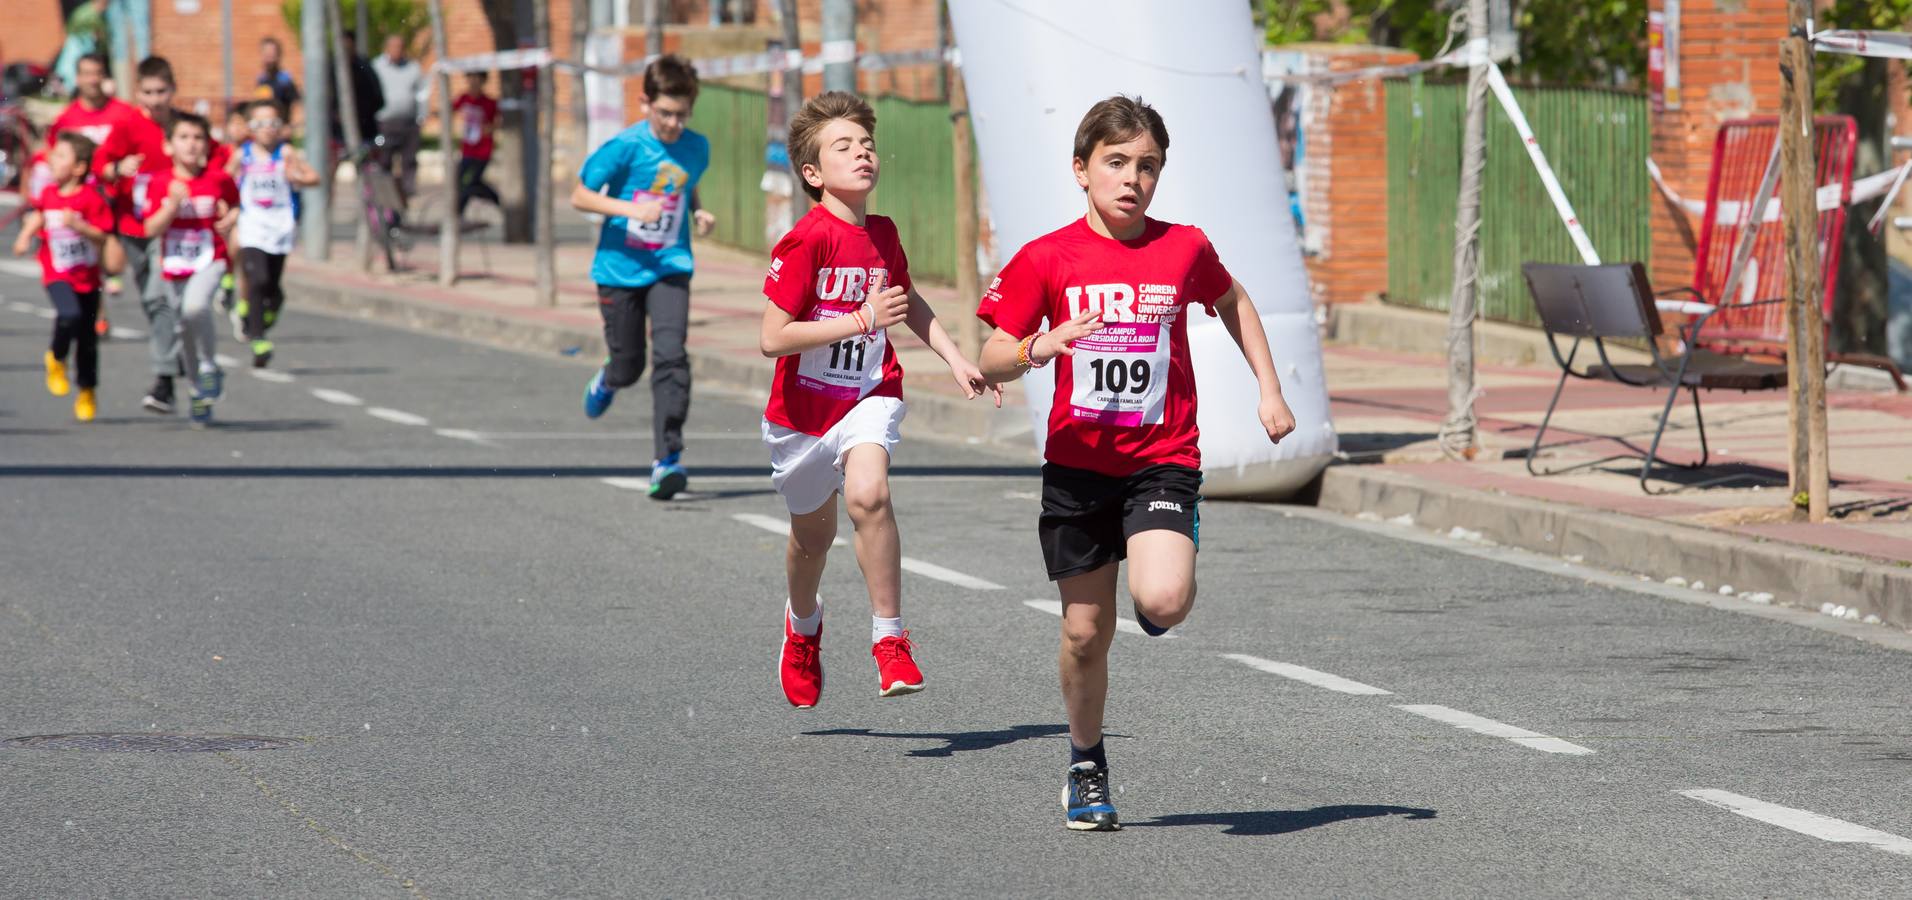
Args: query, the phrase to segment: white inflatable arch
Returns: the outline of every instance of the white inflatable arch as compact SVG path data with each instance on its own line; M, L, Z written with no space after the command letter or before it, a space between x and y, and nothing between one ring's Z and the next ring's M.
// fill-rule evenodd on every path
M1073 135L1081 116L1096 102L1116 93L1141 96L1164 116L1172 143L1151 217L1202 226L1260 311L1288 403L1297 418L1297 430L1278 445L1270 444L1257 419L1257 382L1218 318L1190 315L1188 331L1198 384L1205 491L1209 496L1275 498L1288 496L1316 476L1338 449L1329 411L1318 335L1277 152L1275 124L1261 72L1260 42L1246 2L1171 3L1149 0L964 0L950 4L998 246L1004 263L1017 247L1082 215L1086 204L1070 173ZM1053 391L1052 368L1024 378L1039 450Z

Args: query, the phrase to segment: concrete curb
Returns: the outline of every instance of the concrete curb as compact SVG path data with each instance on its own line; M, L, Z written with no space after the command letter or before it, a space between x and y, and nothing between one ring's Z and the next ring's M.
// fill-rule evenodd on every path
M1327 468L1322 478L1318 507L1351 516L1369 512L1386 520L1407 514L1420 526L1444 530L1461 527L1498 543L1567 558L1589 566L1648 575L1656 581L1673 576L1706 583L1712 591L1723 585L1773 595L1773 603L1819 612L1831 603L1899 629L1912 629L1912 567L1614 513L1441 484L1374 467L1340 465Z
M601 360L606 352L601 328L481 308L464 308L404 294L402 286L372 288L326 281L309 271L286 271L284 281L289 293L296 296L299 309L325 314L375 321L411 330L472 341L519 352L575 356L583 365ZM968 401L906 389L909 411L901 430L906 437L953 443L988 443L1007 448L1032 449L1027 411L1019 407L998 410L986 400ZM758 398L766 397L774 364L764 359L745 359L692 346L690 351L693 379L699 388Z

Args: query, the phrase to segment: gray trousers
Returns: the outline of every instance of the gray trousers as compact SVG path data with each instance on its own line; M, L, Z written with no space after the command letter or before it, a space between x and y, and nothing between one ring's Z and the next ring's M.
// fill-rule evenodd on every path
M408 200L416 193L418 165L421 135L418 123L410 118L383 120L379 124L380 135L384 137L389 150L393 173L398 179L403 192Z
M161 239L121 237L126 259L122 283L138 298L149 324L149 348L153 373L157 376L170 377L180 374L179 321L177 311L169 300L157 266Z
M214 314L227 266L226 261L215 261L188 278L179 280L160 279L165 295L163 302L171 308L178 324L178 346L187 375L218 368L215 358L216 331Z
M691 370L686 348L690 275L672 275L643 288L597 286L608 354L604 370L606 385L617 389L633 385L643 372L648 338L652 371L654 458L660 460L684 448L682 433L690 405Z

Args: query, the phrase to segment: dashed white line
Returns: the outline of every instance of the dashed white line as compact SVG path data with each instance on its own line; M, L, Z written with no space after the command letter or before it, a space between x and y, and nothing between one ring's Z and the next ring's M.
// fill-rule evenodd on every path
M310 390L312 396L325 402L345 406L361 406L365 403L361 398L346 392L325 388L314 388Z
M43 319L51 320L56 318L56 314L54 310L46 308L36 308L32 310L33 314Z
M413 426L429 426L429 420L425 417L399 410L381 407L370 407L365 410L367 414L379 419L398 424Z
M760 528L787 537L790 533L789 521L763 515L751 513L738 513L731 516L734 520ZM839 537L832 540L832 546L839 547L849 545L846 541ZM626 481L638 481L638 479L620 479ZM647 480L644 484L644 489L648 490Z
M1885 852L1912 857L1912 840L1900 836L1811 812L1783 806L1718 789L1691 789L1676 792L1681 795L1722 808L1742 816L1830 842L1866 844Z
M1061 601L1032 599L1024 601L1024 606L1056 616L1061 618L1063 611ZM1130 619L1118 616L1115 621L1118 631L1135 634L1146 635L1138 623ZM1172 630L1161 637L1164 639L1177 637Z
M1238 653L1227 653L1223 657L1262 671L1330 690L1353 695L1392 695L1390 691L1339 676L1294 664L1278 662Z
M223 353L216 353L214 357L216 363L222 368L237 368L241 366L241 362L238 359Z
M288 373L264 369L249 369L252 377L264 381L275 383L293 383L296 377Z
M1422 704L1418 705L1394 705L1399 709L1459 728L1493 737L1502 738L1523 746L1548 752L1572 755L1589 755L1595 753L1592 749L1563 740L1462 711L1439 705Z
M1004 586L911 557L905 556L900 559L902 569L919 575L973 590L1004 590Z
M501 446L487 439L483 433L470 430L441 428L434 431L436 435L452 439L460 440L491 447Z
M144 339L148 336L146 331L118 326L112 326L109 331L110 336L117 339L128 340Z

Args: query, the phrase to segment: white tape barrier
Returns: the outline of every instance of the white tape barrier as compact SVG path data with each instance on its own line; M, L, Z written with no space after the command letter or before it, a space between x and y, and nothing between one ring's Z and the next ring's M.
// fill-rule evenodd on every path
M947 52L935 48L856 56L852 42L832 42L822 48L820 56L805 57L797 50L779 54L761 53L688 60L702 77L715 78L760 74L799 68L807 74L818 74L828 64L854 61L860 70L875 71L904 66L940 63L960 64L960 59L953 49ZM557 59L546 48L530 48L446 59L433 64L434 71L455 73L552 67L569 72L625 76L640 75L653 58L647 58L616 66L595 66Z
M1418 62L1366 67L1355 69L1310 73L1265 72L1263 80L1288 84L1312 86L1333 86L1352 82L1417 74L1438 68L1468 66L1470 57L1462 50L1430 60Z
M1488 84L1517 130L1546 190L1586 265L1600 265L1600 258L1572 207L1502 73L1498 66L1489 61L1487 65Z
M1853 181L1850 203L1857 204L1884 197L1880 212L1868 226L1875 231L1912 170L1912 161L1895 168ZM1646 162L1650 178L1661 192L1675 204L1694 216L1705 216L1706 208L1703 201L1685 198L1665 180L1662 170L1650 157ZM1731 225L1739 223L1742 201L1721 202L1715 214L1715 225ZM1817 203L1820 212L1839 208L1841 191L1839 185L1824 185L1817 191ZM1764 222L1775 222L1783 217L1777 204L1765 211Z
M1878 58L1912 59L1912 34L1900 32L1849 30L1829 30L1813 35L1812 42L1816 51Z

